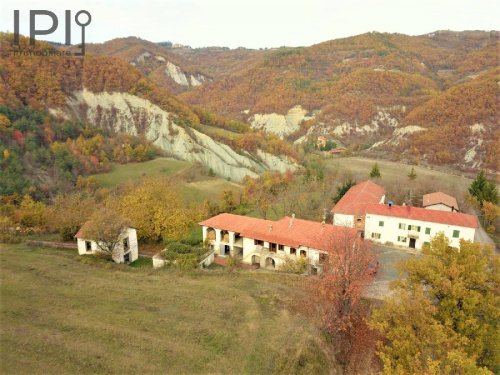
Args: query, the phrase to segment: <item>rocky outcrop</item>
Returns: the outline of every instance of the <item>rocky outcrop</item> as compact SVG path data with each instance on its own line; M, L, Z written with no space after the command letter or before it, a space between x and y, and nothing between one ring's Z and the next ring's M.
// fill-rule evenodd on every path
M123 132L134 135L142 134L170 155L176 158L204 165L207 169L211 168L216 174L235 181L241 181L245 176L256 177L264 171L269 169L283 172L287 170L295 170L298 166L291 160L268 154L259 150L255 157L245 152L238 153L225 144L215 141L210 137L191 128L178 126L175 122L175 116L163 110L149 101L127 93L95 93L84 90L73 93L67 100L66 114L89 122L113 132Z
M302 122L313 118L313 116L307 116L308 111L299 105L292 108L284 115L275 113L265 114L255 114L250 118L251 128L260 129L270 133L276 134L282 138L298 130Z
M174 64L169 61L167 61L165 69L165 74L168 76L178 84L182 86L199 86L207 79L203 75L199 74L194 74L196 75L186 73L182 71L180 67Z

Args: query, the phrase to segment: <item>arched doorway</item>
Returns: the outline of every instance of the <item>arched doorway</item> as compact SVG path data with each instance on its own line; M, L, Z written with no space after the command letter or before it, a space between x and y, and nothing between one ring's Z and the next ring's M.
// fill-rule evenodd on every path
M266 268L270 268L274 269L275 267L275 260L273 258L269 257L268 257L265 262Z
M208 229L207 227L206 238L208 241L212 241L216 239L216 233L214 228L209 227Z

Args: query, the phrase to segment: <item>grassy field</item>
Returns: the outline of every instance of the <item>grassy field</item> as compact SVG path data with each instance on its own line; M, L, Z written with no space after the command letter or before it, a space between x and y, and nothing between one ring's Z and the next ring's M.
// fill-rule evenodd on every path
M115 165L113 169L108 173L98 174L94 175L99 185L103 187L113 187L127 181L132 181L147 176L170 176L187 169L193 165L191 163L170 158L157 158L146 162L138 163L130 163L122 165Z
M247 273L229 273L222 270L200 271L187 274L163 270L155 271L148 267L136 268L79 257L73 251L42 248L30 248L23 245L0 245L1 283L1 374L127 373L216 374L316 374L329 373L331 368L315 329L291 307L298 299L303 279L297 276L259 272Z
M407 176L413 166L417 175L417 181L424 178L441 186L444 188L453 189L457 187L465 192L472 181L472 179L460 175L438 170L430 169L425 167L408 165L400 163L383 160L376 160L368 158L356 157L342 157L340 158L332 158L325 161L328 170L332 171L336 169L341 170L351 170L353 174L358 175L362 178L367 179L372 168L375 162L378 163L382 177L380 179L381 183L387 183L392 184L397 183L401 183L402 179L406 184L408 181Z

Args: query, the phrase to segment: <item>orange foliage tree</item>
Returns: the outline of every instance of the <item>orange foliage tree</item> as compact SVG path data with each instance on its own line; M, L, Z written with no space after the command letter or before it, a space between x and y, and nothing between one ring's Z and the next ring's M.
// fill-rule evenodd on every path
M373 332L368 328L365 318L368 312L367 307L362 301L362 296L375 274L377 261L369 243L358 237L357 231L350 228L344 228L341 233L334 236L325 236L324 241L324 247L328 252L321 274L311 279L308 285L308 298L307 303L308 311L318 320L321 330L329 336L335 344L337 352L337 359L346 366L346 370L356 368L356 363L361 361L369 348L373 347L375 341Z

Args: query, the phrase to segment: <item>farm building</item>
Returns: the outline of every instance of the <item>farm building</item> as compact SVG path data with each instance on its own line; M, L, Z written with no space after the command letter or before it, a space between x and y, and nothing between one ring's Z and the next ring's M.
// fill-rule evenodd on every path
M117 263L129 263L138 259L138 243L136 229L128 227L123 229L123 230L119 237L113 250L112 258ZM75 236L77 240L78 251L79 255L95 254L102 251L97 241L86 235L86 228L88 228L89 222L86 222L80 229Z
M432 193L423 195L422 206L427 209L438 210L442 211L455 212L459 212L459 207L456 198L441 192L436 192Z
M364 230L365 220L366 206L370 204L379 203L384 203L385 197L385 193L384 188L369 180L367 180L356 185L350 188L333 208L331 211L333 214L333 224L345 226L358 229L362 232Z
M381 243L392 243L401 246L406 246L410 248L421 249L423 245L429 243L432 237L442 231L449 240L452 247L459 247L460 239L474 241L475 231L480 226L476 216L455 212L449 212L437 210L431 210L418 207L376 204L366 206L365 238Z
M302 258L306 258L313 272L321 272L322 264L329 247L335 239L345 235L354 235L358 232L354 229L316 222L298 219L294 217L285 217L276 221L260 219L231 214L223 213L199 223L202 227L203 233L203 240L208 243L218 256L233 256L241 258L242 262L248 264L254 264L270 269L279 269L288 258L295 260Z
M384 204L385 197L384 188L370 181L366 181L351 187L332 210L334 224L355 228L366 238L379 243L388 243L417 249L421 249L423 245L429 242L431 238L439 232L443 232L450 239L452 247L458 247L461 239L473 241L476 229L480 226L477 217L458 212L458 205L455 198L440 192L425 195L423 199L424 208L408 206L398 206L391 203Z

